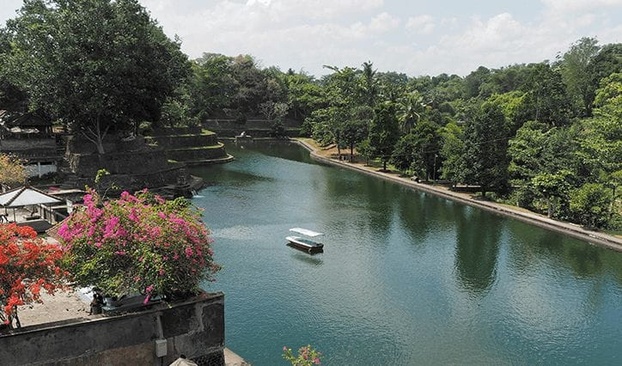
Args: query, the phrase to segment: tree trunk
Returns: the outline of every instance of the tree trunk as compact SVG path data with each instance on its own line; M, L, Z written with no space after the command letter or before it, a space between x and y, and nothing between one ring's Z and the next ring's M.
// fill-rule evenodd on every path
M99 137L98 135L97 143L96 143L98 154L102 155L105 154L105 150L103 144L103 140L100 135Z

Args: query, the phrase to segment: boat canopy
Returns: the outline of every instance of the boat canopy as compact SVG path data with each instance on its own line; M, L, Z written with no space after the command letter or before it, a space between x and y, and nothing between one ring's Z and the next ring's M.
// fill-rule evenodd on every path
M289 230L293 232L294 232L311 237L313 237L323 235L323 233L321 233L306 229L302 228L293 228Z

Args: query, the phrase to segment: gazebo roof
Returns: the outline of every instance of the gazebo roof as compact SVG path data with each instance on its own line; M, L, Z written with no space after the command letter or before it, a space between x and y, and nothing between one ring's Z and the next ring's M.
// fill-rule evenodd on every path
M0 206L7 208L14 208L32 205L44 204L59 203L64 201L35 188L25 186L23 187L14 189L1 194L0 195Z

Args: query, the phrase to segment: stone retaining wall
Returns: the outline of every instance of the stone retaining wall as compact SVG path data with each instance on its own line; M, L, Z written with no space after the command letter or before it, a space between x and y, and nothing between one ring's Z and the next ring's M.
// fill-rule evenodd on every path
M68 366L91 365L169 365L182 354L202 366L224 366L224 295L220 293L210 294L205 293L184 302L169 304L156 304L150 309L119 315L104 315L22 328L10 334L0 335L0 365L59 365Z
M190 146L200 147L201 146L213 146L218 144L217 134L197 134L195 135L177 135L155 136L147 137L147 142L154 143L158 146L167 149L175 149L186 148Z

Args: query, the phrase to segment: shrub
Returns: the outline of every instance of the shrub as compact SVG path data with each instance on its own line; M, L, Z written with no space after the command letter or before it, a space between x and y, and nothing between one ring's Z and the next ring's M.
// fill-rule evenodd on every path
M12 328L14 319L16 328L21 326L17 312L17 306L25 305L37 302L42 302L40 297L42 289L52 294L58 289L63 288L66 272L61 269L60 262L62 255L61 249L58 245L49 243L41 238L37 238L36 232L30 226L18 226L14 223L0 225L0 303L3 307L0 311L0 317L3 321L5 327Z
M310 345L308 345L303 347L299 348L297 355L294 355L293 350L284 346L283 349L283 358L291 363L292 366L307 366L320 365L321 363L320 357L321 353L319 352Z
M145 302L155 294L171 297L181 295L185 297L200 292L200 282L213 280L213 275L221 268L214 262L209 231L202 222L200 211L183 198L167 201L145 190L132 195L124 191L119 199L104 202L95 191L89 190L85 196L83 209L74 211L63 223L58 231L65 253L64 263L76 283L81 286L97 285L105 293L111 296L140 293L146 295Z

